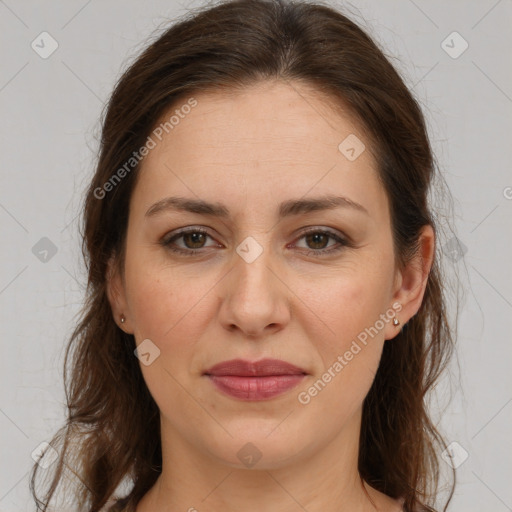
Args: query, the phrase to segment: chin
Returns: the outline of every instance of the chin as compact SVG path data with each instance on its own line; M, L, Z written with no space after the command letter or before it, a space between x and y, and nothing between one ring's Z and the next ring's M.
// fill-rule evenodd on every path
M231 433L231 437L223 431L221 437L211 437L205 440L206 448L215 459L230 467L240 469L263 470L279 469L286 466L295 460L300 454L304 456L305 447L313 445L304 438L298 439L293 429L288 430L276 427L282 419L262 420L248 420L246 417L245 421L240 421L235 427L229 423L225 424L227 430ZM302 429L300 434L305 435Z

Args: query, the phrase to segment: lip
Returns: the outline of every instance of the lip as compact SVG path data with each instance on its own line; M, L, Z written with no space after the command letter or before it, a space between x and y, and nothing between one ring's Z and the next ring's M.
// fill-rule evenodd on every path
M276 376L289 375L299 375L308 373L305 370L285 361L266 358L261 360L253 362L240 359L235 359L219 363L204 372L206 375L223 376L254 377Z
M282 394L290 390L300 383L307 374L305 370L285 361L273 359L265 359L254 362L247 361L240 359L236 359L216 364L204 373L217 388L218 390L231 397L246 401L266 400Z

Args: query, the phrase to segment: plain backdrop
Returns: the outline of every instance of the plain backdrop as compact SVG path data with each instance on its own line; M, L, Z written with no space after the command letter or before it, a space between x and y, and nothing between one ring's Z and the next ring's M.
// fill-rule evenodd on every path
M0 469L0 511L34 511L28 491L28 475L33 463L31 454L43 441L48 441L64 421L62 369L63 351L82 303L86 275L81 256L78 224L82 195L93 172L101 111L118 77L158 27L204 2L112 0L32 1L0 0L1 65L0 70L0 224L1 228L0 299L1 322ZM459 318L458 355L432 407L449 442L453 442L452 463L459 465L456 495L450 511L512 511L512 442L509 435L512 416L511 330L512 306L511 238L512 232L512 73L510 55L512 43L512 4L511 0L448 1L404 0L333 2L373 35L396 66L424 109L438 163L455 199L453 217L457 239L448 233L442 241L447 277L458 275L465 295Z

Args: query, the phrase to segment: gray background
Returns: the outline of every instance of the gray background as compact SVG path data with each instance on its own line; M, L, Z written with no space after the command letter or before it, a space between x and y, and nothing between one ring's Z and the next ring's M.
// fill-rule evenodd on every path
M111 0L35 1L0 0L1 66L0 70L1 160L0 218L2 245L0 280L1 341L0 450L0 511L34 510L28 494L28 473L32 464L31 453L42 441L48 441L64 420L62 373L63 350L84 297L85 271L82 265L77 220L82 193L93 171L101 109L129 58L137 54L157 27L203 2ZM511 171L512 93L511 46L512 0L452 1L388 0L380 2L355 1L344 11L375 36L424 107L435 153L455 199L453 215L459 244L449 232L443 239L447 277L459 275L465 295L459 320L458 356L439 388L433 407L449 442L456 441L452 463L459 464L457 493L450 511L512 511L510 420L512 416L511 330L512 304L511 240L512 228L512 175ZM31 48L32 40L48 51L50 42L37 37L45 30L58 42L58 49L45 60ZM461 54L464 42L457 35L448 37L455 30L470 46ZM55 254L40 251L54 245Z

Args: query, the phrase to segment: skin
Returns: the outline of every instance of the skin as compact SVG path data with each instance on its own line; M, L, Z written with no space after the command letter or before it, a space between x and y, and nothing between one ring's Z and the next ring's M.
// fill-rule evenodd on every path
M297 394L310 388L350 347L354 339L397 302L402 306L397 316L403 326L420 308L434 252L434 236L431 226L423 228L418 256L402 269L396 268L387 195L377 177L377 168L366 139L349 114L333 110L319 94L301 83L263 82L240 93L203 93L195 96L199 104L144 158L140 177L130 202L124 277L111 262L108 294L115 319L121 329L134 335L137 345L149 338L161 353L149 366L141 365L142 374L161 412L163 471L157 482L138 505L137 512L164 511L201 511L316 512L400 511L400 503L362 483L356 467L362 406L377 370L384 343L392 343L400 328L388 321L362 350L307 404L299 403ZM267 357L285 360L305 369L309 374L296 388L270 400L245 402L221 394L202 373L218 362L240 357L252 361ZM277 219L277 207L284 200L316 197L328 194L342 195L366 207L367 214L348 207L317 211ZM147 218L144 213L156 202L170 195L223 203L231 211L228 219L169 210ZM158 242L184 226L206 228L208 237L174 239L174 247L199 249L197 256L178 255ZM340 246L335 239L305 237L302 233L307 226L352 239L353 245L320 257L321 250ZM355 161L349 161L337 147L350 134L355 134L368 148ZM239 256L235 248L250 235L264 251L251 264ZM249 469L236 455L248 441L258 448L262 458Z

